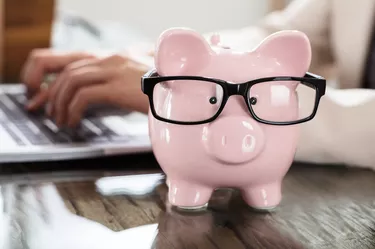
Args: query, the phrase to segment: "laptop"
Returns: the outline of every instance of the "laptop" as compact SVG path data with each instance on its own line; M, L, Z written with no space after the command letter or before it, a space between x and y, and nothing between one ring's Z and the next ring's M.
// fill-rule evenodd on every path
M147 115L136 112L130 112L109 106L93 106L88 109L78 128L74 129L59 129L52 120L45 115L43 109L39 112L31 113L25 110L24 106L27 99L24 86L21 84L4 84L0 86L0 163L70 160L127 154L151 152L151 145L148 134L148 120Z

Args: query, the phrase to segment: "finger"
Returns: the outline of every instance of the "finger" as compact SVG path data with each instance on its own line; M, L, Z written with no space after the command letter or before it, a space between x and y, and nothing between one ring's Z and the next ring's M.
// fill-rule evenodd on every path
M74 62L65 69L62 75L56 83L56 86L51 90L49 115L54 116L57 125L61 125L64 121L68 102L72 99L70 92L74 92L80 85L91 84L97 83L101 81L108 81L116 72L116 68L119 68L126 63L127 59L119 55L113 55L103 58L87 59ZM73 89L68 89L70 93L65 93L64 86L69 86ZM91 71L92 75L83 72L87 71ZM92 81L91 83L85 81ZM64 100L57 100L61 98Z
M103 67L117 67L120 65L126 64L128 62L128 58L126 56L117 54L115 54L98 60L97 65Z
M68 81L70 75L76 70L80 68L82 68L88 65L95 64L97 60L95 59L84 59L73 62L67 66L66 67L63 71L57 78L53 86L51 87L48 101L49 103L47 113L49 116L53 116L55 112L55 105L56 101L55 101L57 96L60 91L61 87Z
M33 51L30 55L26 62L21 74L21 78L28 88L33 90L37 89L42 81L44 76L48 73L53 73L61 71L68 64L81 59L91 57L93 56L83 53L61 53L55 52L49 49L39 49Z
M94 84L102 84L111 80L116 74L116 69L103 69L96 67L86 67L75 71L68 77L65 83L61 86L60 90L57 94L56 98L53 100L55 108L54 113L55 118L56 116L56 122L58 125L65 122L68 106L76 92L83 88L88 87Z
M104 83L102 84L98 84L83 88L76 92L68 108L67 116L67 120L66 124L70 127L75 127L79 123L82 118L84 112L90 104L110 103L111 94L114 90L111 87L111 83Z
M58 76L56 79L53 84L50 84L49 89L48 102L47 111L46 111L48 116L52 117L53 113L54 106L53 105L55 97L58 91L59 87L66 77L66 74L62 73L58 75Z
M26 106L27 110L32 111L36 111L34 110L38 109L46 103L48 99L48 90L42 90L36 94L27 104Z
M64 70L68 71L72 71L83 67L92 66L99 64L101 60L97 58L87 58L79 60L73 62L66 66Z

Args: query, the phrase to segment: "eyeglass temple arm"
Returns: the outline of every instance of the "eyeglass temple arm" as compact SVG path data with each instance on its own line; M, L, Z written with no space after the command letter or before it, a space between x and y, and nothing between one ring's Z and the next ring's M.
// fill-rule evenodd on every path
M306 78L322 80L325 80L324 77L314 74L310 72L305 72L307 73L303 76ZM157 70L154 68L153 68L145 74L142 78L146 78L156 76L158 76ZM303 84L315 90L315 86L312 85L306 82L300 82Z
M325 78L321 76L314 74L310 72L307 72L304 76L304 78L316 79L319 80L324 81L325 84L325 82ZM307 82L300 81L302 82L299 83L303 83L302 84L315 90L316 86L313 85ZM325 85L324 86L323 92L321 88L320 90L322 91L321 94L324 95L325 93Z
M141 78L146 78L156 76L158 76L157 70L154 68L150 70Z
M324 77L314 74L310 72L307 72L304 77L309 78L321 79L324 80Z

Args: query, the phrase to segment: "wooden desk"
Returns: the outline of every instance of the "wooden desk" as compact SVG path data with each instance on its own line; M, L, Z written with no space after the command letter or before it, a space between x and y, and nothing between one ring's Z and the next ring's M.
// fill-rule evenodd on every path
M108 162L97 160L92 170L81 171L88 165L82 162L75 164L61 164L60 172L56 171L52 174L36 174L35 164L19 165L17 175L12 175L11 181L19 182L12 189L7 178L2 179L3 184L2 191L5 202L9 204L14 196L13 208L7 207L6 214L21 227L20 235L24 236L25 241L33 242L34 248L44 242L43 248L54 248L50 243L63 245L67 248L122 248L143 249L160 248L164 249L185 248L223 249L266 248L323 248L358 249L375 247L375 173L370 171L329 166L323 167L308 165L293 165L284 182L282 203L276 211L271 213L257 213L248 208L236 191L219 191L215 193L206 212L194 213L182 213L170 207L167 201L167 188L163 182L155 185L147 195L135 196L131 193L142 186L142 181L137 180L135 185L129 184L126 194L112 196L100 194L94 182L104 176L129 175L142 175L147 178L147 174L160 172L157 163L151 154L120 159ZM11 174L8 165L2 165L2 171L6 174ZM54 165L40 167L46 172ZM138 170L123 170L129 165ZM35 173L20 174L22 170Z

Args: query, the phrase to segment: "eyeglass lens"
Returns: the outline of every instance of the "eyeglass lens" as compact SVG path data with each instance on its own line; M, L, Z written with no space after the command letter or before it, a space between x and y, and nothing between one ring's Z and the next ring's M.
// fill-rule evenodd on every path
M219 110L223 100L224 90L220 85L206 81L188 80L173 80L175 81L161 82L155 86L153 94L153 103L156 114L161 117L169 120L181 122L196 122L209 119L214 116Z
M315 87L308 86L308 83L302 84L298 81L272 81L268 82L263 82L253 85L248 92L247 98L249 102L250 107L258 118L270 122L292 122L302 120L311 116L314 110L316 99L316 91Z

